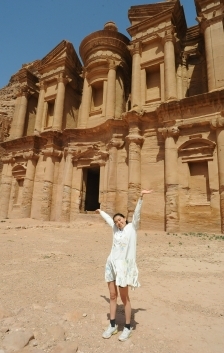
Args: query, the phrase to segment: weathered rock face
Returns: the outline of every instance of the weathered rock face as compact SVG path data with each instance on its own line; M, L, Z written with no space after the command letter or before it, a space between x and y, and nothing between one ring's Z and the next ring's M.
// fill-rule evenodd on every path
M10 130L3 135L1 147L5 150L1 160L4 164L1 181L1 198L0 217L31 217L44 220L55 220L72 221L81 212L92 212L100 206L110 214L120 211L131 219L141 188L153 188L156 192L144 200L141 226L170 231L198 230L224 231L224 112L224 65L223 1L196 0L199 25L187 29L183 8L179 1L175 1L130 7L128 14L131 25L128 30L132 41L119 32L113 22L106 23L104 29L93 33L84 38L80 46L81 64L71 43L63 41L41 60L25 65L13 77L13 82L1 91L1 108L8 121L13 117Z

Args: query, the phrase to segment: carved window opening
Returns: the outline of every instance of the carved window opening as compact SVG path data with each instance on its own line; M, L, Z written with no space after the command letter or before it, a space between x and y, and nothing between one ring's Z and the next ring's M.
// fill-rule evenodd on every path
M51 101L47 101L47 107L46 120L45 127L47 128L52 127L53 122L54 112L55 100L49 100Z
M102 113L103 99L103 81L99 81L101 82L95 82L92 86L92 94L91 109L91 113L95 114L100 113Z
M146 69L146 103L149 103L155 101L160 101L161 99L161 88L160 69L160 65L154 65L154 66L147 68Z
M17 179L15 185L15 191L13 203L15 205L21 204L22 197L22 193L23 189L24 179Z
M99 201L99 191L100 171L100 167L97 167L93 168L83 168L83 176L82 191L82 195L80 208L81 212L92 212L99 208L100 206L98 199Z
M210 189L209 185L209 181L208 162L206 161L202 161L198 162L190 162L188 163L189 171L189 186L190 198L189 200L191 205L205 205L210 203L211 197Z
M19 165L14 166L14 167L12 170L12 176L14 177L14 181L13 200L13 205L17 205L21 204L24 180L26 173L26 167L23 165L17 164Z

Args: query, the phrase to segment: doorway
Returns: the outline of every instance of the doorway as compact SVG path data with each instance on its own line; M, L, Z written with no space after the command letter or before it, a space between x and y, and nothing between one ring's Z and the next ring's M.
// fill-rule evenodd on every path
M101 168L98 167L94 168L83 168L83 190L82 194L83 194L81 211L94 211L99 208L100 208L99 199L99 189L100 173L100 169Z

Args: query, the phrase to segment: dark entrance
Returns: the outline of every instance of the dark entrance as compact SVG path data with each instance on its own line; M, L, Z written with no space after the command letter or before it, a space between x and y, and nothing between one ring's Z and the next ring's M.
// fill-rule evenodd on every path
M100 168L98 167L94 168L84 168L83 171L83 194L85 194L84 207L84 211L94 211L100 207L100 205L98 201L99 197L99 188Z

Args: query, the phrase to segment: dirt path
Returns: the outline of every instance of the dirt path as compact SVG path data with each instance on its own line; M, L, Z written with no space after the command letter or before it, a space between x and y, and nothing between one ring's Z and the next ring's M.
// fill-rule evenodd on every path
M132 317L133 335L128 341L120 343L117 334L107 341L101 338L102 331L108 324L109 311L107 286L104 282L104 266L111 247L111 231L99 217L99 221L83 220L72 224L58 223L43 223L32 220L9 220L0 223L0 265L1 269L0 300L0 353L12 353L8 341L9 335L19 329L28 332L32 332L34 337L22 352L56 352L60 342L77 344L79 353L105 353L124 352L147 353L224 353L224 240L213 236L173 234L139 231L138 236L138 263L141 287L130 293L133 310ZM124 322L124 312L119 298L117 321L121 332Z

